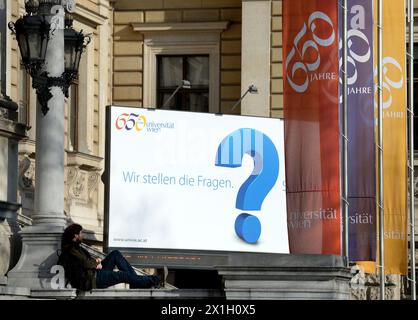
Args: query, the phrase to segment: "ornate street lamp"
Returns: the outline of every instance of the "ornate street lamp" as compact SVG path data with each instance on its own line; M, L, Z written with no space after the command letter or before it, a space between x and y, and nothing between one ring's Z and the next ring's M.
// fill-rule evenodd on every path
M70 14L75 11L74 2L70 0L64 1L68 12L65 23L66 27L64 30L64 49L65 71L60 77L50 77L43 69L50 36L54 31L46 20L44 15L40 11L40 4L38 0L28 0L26 4L27 15L19 19L14 23L10 22L9 27L16 36L25 68L29 72L33 79L32 87L36 90L39 101L42 107L43 114L46 115L49 109L47 105L52 95L50 91L51 87L56 86L60 87L68 99L68 91L69 87L78 76L78 70L82 53L91 40L89 36L84 35L81 30L79 33L72 28L72 18ZM53 5L57 1L43 0L41 6Z
M32 76L36 76L37 74L44 64L47 47L49 39L50 25L45 20L44 16L32 15L29 14L17 20L16 23L10 22L8 26L16 36L20 50L23 63L26 69Z
M65 91L65 96L68 97L68 88L74 80L78 78L78 72L79 66L81 59L82 54L87 45L90 43L91 39L89 35L84 35L81 30L79 33L72 28L72 18L69 14L66 20L66 27L64 30L64 52L65 66L64 77L68 85Z

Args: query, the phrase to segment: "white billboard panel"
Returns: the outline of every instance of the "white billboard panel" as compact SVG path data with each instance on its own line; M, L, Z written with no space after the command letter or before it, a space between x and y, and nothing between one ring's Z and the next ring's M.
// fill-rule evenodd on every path
M108 246L115 248L137 248L284 253L289 253L286 212L283 122L278 119L145 109L111 106L107 130L110 130L110 149L108 210Z

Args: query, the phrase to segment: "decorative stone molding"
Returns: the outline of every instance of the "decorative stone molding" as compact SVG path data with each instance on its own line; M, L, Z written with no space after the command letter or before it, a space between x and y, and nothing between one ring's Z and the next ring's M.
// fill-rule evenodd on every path
M172 31L217 31L221 32L227 29L230 22L228 21L219 21L217 22L194 22L172 23L133 23L132 26L135 31L143 32Z
M80 204L88 205L93 200L94 192L97 190L99 178L99 169L92 171L87 171L79 167L72 166L66 169L67 173L67 201L75 200Z
M365 274L362 268L358 265L354 265L350 271L353 276L350 282L350 300L380 300L380 282L379 275L373 274ZM386 275L385 280L385 300L400 300L401 296L401 276L397 275Z
M108 17L104 16L97 12L94 12L84 7L80 4L78 3L76 7L75 18L78 20L83 21L89 24L94 27L105 24L105 23L108 19Z
M351 280L350 281L350 300L366 300L367 296L365 284L366 280L366 277L364 273L362 267L361 269L358 265L354 265L350 270L350 272L353 276Z
M34 160L32 160L26 155L25 154L21 160L20 159L19 166L19 186L21 190L27 191L34 192L35 178L35 165Z
M81 219L91 226L99 226L103 218L98 209L98 204L99 198L98 191L100 176L102 169L102 162L103 158L98 157L87 154L76 152L67 152L67 164L65 168L66 183L65 196L65 211L71 219L76 220Z
M367 290L367 300L380 300L380 288L379 286L375 286L373 287L368 287ZM400 290L394 286L386 286L385 289L385 300L399 300L395 298L397 295L396 290Z
M21 208L21 215L24 217L31 217L34 210L34 203L35 181L35 163L34 154L25 153L19 157L18 180L18 193L22 207Z
M26 137L26 126L22 124L16 122L7 118L9 115L9 111L5 109L0 107L0 136L6 137L9 138L16 140L20 140Z
M8 112L7 109L3 108L0 108L0 118L2 119L6 119L9 117L7 116Z
M18 109L18 105L13 101L8 96L1 92L0 91L0 118L5 119L14 120L16 119L11 119L16 117L16 110ZM0 78L0 82L1 84L1 80ZM1 74L0 77L1 79ZM0 90L1 91L1 87Z

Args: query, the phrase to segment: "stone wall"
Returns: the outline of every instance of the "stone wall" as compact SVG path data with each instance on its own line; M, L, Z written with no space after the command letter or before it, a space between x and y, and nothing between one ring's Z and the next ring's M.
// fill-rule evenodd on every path
M272 0L272 29L271 52L271 117L278 118L283 118L283 67L282 63L283 59L282 54L282 0Z
M220 97L217 108L221 113L228 113L235 102L240 98L241 88L240 80L241 60L241 0L204 0L200 1L166 0L154 1L122 0L115 3L114 22L114 48L113 100L114 104L139 107L144 106L144 35L140 32L134 31L131 24L136 23L153 25L164 23L170 24L200 22L198 23L229 21L228 27L220 35L220 81L219 85ZM190 37L193 37L193 32L190 32Z

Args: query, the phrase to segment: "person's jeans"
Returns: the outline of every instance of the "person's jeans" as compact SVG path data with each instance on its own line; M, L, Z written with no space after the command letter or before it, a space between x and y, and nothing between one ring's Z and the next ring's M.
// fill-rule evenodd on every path
M108 254L105 259L101 261L102 269L96 271L96 288L106 288L115 285L119 283L128 283L130 286L130 288L150 288L159 285L160 281L157 276L143 276L137 275L132 267L129 263L117 249ZM120 271L113 271L115 265Z

